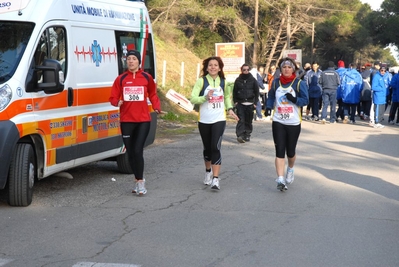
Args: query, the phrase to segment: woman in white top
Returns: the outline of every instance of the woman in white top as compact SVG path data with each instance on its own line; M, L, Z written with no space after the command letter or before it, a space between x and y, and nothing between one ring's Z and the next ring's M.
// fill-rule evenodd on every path
M190 101L191 103L200 105L198 126L203 144L203 154L206 170L204 184L211 185L212 189L220 190L219 179L219 173L222 160L220 151L222 138L226 124L226 111L237 120L238 118L232 109L232 92L233 84L226 82L223 70L224 65L220 57L209 57L203 61L203 75L196 82L193 89Z
M275 164L278 177L276 180L278 189L282 191L288 189L286 186L294 181L294 166L296 158L296 147L301 129L302 114L301 113L301 108L309 103L308 92L308 87L305 82L297 78L295 74L297 67L293 59L287 57L280 60L278 64L280 66L281 74L280 78L274 80L269 90L266 110L265 115L271 117L273 109L273 118L272 129L276 152ZM288 164L286 176L284 176L285 158L286 153L288 160Z

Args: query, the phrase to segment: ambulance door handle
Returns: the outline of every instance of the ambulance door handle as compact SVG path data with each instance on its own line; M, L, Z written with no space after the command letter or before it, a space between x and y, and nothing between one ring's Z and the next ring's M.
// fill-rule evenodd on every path
M68 87L68 106L72 106L74 101L73 89L72 87Z

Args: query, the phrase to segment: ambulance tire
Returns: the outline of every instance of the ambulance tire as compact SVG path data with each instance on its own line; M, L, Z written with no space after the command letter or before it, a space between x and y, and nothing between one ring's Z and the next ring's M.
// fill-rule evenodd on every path
M32 145L25 143L21 143L16 145L16 149L13 156L10 166L8 183L9 189L8 204L12 206L29 206L32 201L33 191L33 187L35 178L36 164L34 152Z
M127 153L126 153L119 155L116 159L118 168L121 173L128 174L133 174L133 171L131 167Z

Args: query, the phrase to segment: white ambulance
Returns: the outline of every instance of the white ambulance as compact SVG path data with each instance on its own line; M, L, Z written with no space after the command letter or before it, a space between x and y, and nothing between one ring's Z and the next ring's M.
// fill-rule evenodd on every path
M31 204L34 182L51 175L86 163L107 159L116 160L119 170L124 173L132 173L120 133L118 108L111 106L108 100L113 82L126 68L126 53L128 49L136 49L142 53L142 69L155 77L155 55L151 23L146 6L142 1L103 0L5 0L0 2L0 189L8 188L8 203L13 206L27 206ZM155 135L157 117L149 102L152 119L151 129L145 145L153 143Z

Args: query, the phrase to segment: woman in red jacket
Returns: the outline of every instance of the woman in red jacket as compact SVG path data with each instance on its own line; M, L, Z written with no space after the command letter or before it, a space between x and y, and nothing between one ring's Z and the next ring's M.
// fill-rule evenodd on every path
M157 95L156 86L152 76L148 73L144 73L140 68L141 60L141 56L139 52L135 50L128 50L126 60L129 69L117 77L113 84L109 100L112 105L120 108L120 124L123 141L125 145L136 181L135 187L132 192L143 196L147 191L145 187L145 179L143 179L144 165L144 160L143 153L145 141L149 132L151 117L148 108L147 97L150 101L156 113L161 113L160 101Z

